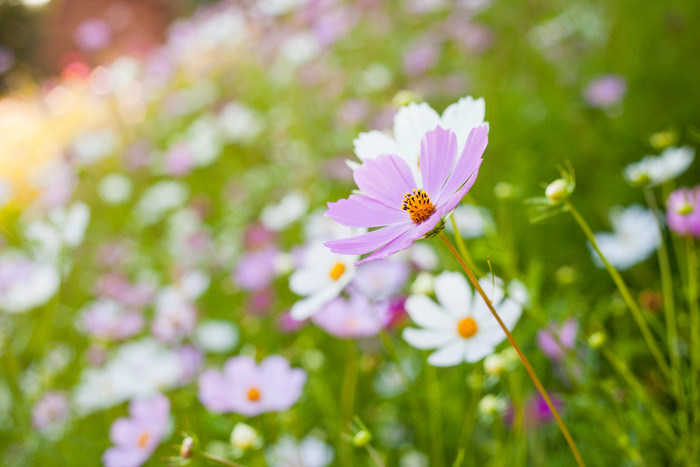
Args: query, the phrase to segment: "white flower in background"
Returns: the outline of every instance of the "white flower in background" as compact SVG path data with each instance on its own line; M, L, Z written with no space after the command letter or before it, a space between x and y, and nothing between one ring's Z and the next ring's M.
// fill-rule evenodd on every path
M68 208L54 208L47 214L46 219L33 221L29 223L25 229L25 235L28 241L32 243L37 255L48 261L59 262L64 247L76 247L82 243L90 218L90 210L86 203L76 202Z
M435 278L433 274L429 272L423 271L418 274L410 286L410 292L413 294L422 294L426 295L430 294L434 292L434 280Z
M175 342L194 334L197 318L197 310L193 302L209 287L209 277L201 271L194 271L186 274L174 285L166 287L160 292L156 298L155 314L151 329L154 336L160 340L167 342Z
M42 262L34 261L18 251L6 250L0 256L0 309L10 313L19 313L27 311L48 302L56 293L60 284L60 274L52 262Z
M604 256L612 265L621 270L626 269L648 258L658 247L661 241L660 233L654 216L647 208L634 204L626 208L616 206L610 211L609 218L614 232L595 232L595 240ZM599 268L605 268L598 255L589 243L589 248L594 261Z
M308 62L317 56L321 51L321 45L315 35L311 32L299 32L288 37L282 44L279 52L284 61L293 66L298 66Z
M274 232L278 232L283 230L290 225L301 218L307 212L308 206L308 200L302 193L294 191L288 194L277 204L268 205L261 211L260 220L265 228Z
M233 350L239 341L240 333L237 327L232 323L222 320L208 320L201 323L197 328L195 334L195 340L200 348L206 352L222 354L228 353Z
M118 205L128 201L132 193L132 184L129 178L121 174L110 174L101 179L98 185L98 192L103 202L113 205Z
M497 416L499 416L505 412L508 406L507 401L501 397L490 394L486 394L479 402L478 407L479 414L486 419L490 420Z
M263 444L263 439L252 426L239 422L234 427L230 435L230 443L238 453L242 455L246 451L252 449L259 449Z
M210 114L205 114L194 121L187 129L184 134L182 141L185 142L192 152L196 166L201 167L209 166L217 159L222 151L224 143L224 136L221 127L217 118Z
M468 204L461 204L454 210L452 215L460 235L464 238L478 238L483 236L488 229L492 229L494 226L490 213L487 209ZM446 229L450 232L454 232L452 222L446 222Z
M373 159L382 154L396 154L408 163L418 183L421 179L418 163L423 136L428 132L434 130L438 125L455 133L457 137L460 154L470 131L477 126L484 124L485 108L484 98L474 99L470 96L466 96L448 107L441 116L426 103L412 103L399 109L394 118L393 137L376 130L360 134L354 141L355 154L362 161ZM356 168L360 164L349 162L350 168Z
M308 318L317 312L324 305L339 295L355 276L355 267L353 263L358 260L358 256L335 254L321 244L314 244L304 252L303 265L290 276L289 286L292 291L298 295L305 297L294 304L291 309L291 316L298 321Z
M293 437L286 435L280 438L278 442L268 448L265 453L265 459L270 467L326 467L332 462L334 455L333 449L321 439L313 435L308 435L298 443Z
M694 159L694 148L687 146L681 147L669 147L659 156L648 155L638 162L627 165L623 172L626 179L631 183L635 185L646 186L655 186L676 178L686 171Z
M79 166L84 166L96 163L114 153L117 147L117 137L114 131L106 129L102 130L97 130L85 133L79 136L73 141L72 152L75 163Z
M258 113L246 106L238 102L229 102L220 112L218 116L219 122L229 141L236 143L245 143L250 141L260 134L264 127L264 121Z
M189 189L185 184L175 181L160 181L147 189L141 196L135 207L135 216L143 223L147 225L158 222L169 211L180 207L187 201L189 194Z
M439 259L433 247L424 242L414 242L407 251L407 253L411 262L422 271L433 271L438 267ZM400 255L405 253L399 252Z
M340 238L344 238L362 233L358 229L345 226L324 215L325 209L320 209L311 213L306 219L304 225L304 236L309 243L322 243L326 241Z
M267 16L277 16L292 12L307 3L309 0L258 0L256 4L257 9Z
M176 350L170 349L150 338L146 338L141 340L127 343L121 346L111 360L101 367L86 369L82 372L80 382L74 391L73 402L78 413L85 415L91 412L112 406L137 397L146 397L179 385L182 366L181 360Z
M403 331L403 338L411 345L420 349L439 349L428 357L428 363L435 366L450 366L465 362L473 363L493 353L497 345L507 337L479 294L474 294L463 275L458 273L444 272L435 278L435 291L439 305L424 295L413 295L408 298L405 307L412 320L423 329L408 328ZM490 278L482 278L479 282L486 292L504 323L510 330L521 316L522 308L515 300L505 297L501 279L495 278L495 285Z
M361 94L366 94L384 89L390 85L393 79L391 70L386 65L376 62L378 63L373 63L363 70L357 83L357 92Z

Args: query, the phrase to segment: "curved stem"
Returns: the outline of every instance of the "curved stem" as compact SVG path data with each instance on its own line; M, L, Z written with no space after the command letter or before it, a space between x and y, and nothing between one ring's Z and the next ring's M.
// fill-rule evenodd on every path
M450 217L453 228L454 235L458 250L465 260L471 269L478 275L482 275L483 273L475 264L468 252L465 246L464 242L460 233L457 226L454 215Z
M574 441L549 396L536 375L529 362L523 353L512 335L499 316L488 297L471 270L455 248L444 234L440 232L439 236L456 259L460 264L471 282L484 301L506 335L507 339L518 355L525 368L536 387L538 391L545 401L561 430L577 462L580 467L586 467Z
M664 376L670 378L670 369L663 356L636 302L632 297L624 281L615 267L610 264L601 251L589 226L583 218L570 202L569 200L565 200L565 203L572 215L581 228L594 249L605 266L618 289L621 295L631 312L651 352Z

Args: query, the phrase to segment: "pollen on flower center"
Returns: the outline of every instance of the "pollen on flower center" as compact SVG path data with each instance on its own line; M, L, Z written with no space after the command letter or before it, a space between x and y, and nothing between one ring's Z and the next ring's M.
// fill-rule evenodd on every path
M476 334L477 330L477 325L474 319L470 317L468 317L459 321L457 326L457 330L460 336L464 338L471 338Z
M430 218L435 211L435 207L430 200L430 198L426 192L421 189L415 189L411 192L407 192L404 196L404 199L401 208L409 213L412 221L416 224L420 224Z
M341 262L337 262L333 267L330 272L329 274L332 280L338 280L344 273L346 269L345 265Z
M255 387L251 387L248 391L247 393L247 397L249 400L254 402L259 400L261 396L259 389Z
M150 434L148 432L144 432L139 436L138 441L138 446L141 448L145 448L150 438Z

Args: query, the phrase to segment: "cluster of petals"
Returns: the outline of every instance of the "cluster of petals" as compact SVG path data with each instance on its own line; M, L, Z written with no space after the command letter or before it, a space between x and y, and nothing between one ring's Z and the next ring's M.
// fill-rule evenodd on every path
M102 461L106 467L138 467L149 459L167 432L170 409L170 403L167 397L160 393L149 399L141 399L133 400L129 406L129 418L118 418L113 424L110 430L110 438L114 445L103 454Z
M327 304L310 319L315 324L334 336L342 338L359 338L373 336L380 332L389 319L389 302L383 302L373 303L360 293L353 291L348 299L342 297L338 297Z
M495 348L507 337L481 297L473 292L462 274L451 272L444 272L435 278L434 284L435 294L439 303L422 294L412 295L407 300L405 306L411 320L421 328L406 328L403 333L403 338L412 346L421 349L439 349L428 357L428 363L435 366L451 366L464 362L473 363L493 353ZM520 300L507 298L500 279L483 278L478 281L490 298L497 312L508 329L513 329L523 311Z
M246 356L233 357L226 362L223 372L208 369L199 376L199 398L203 405L213 412L220 413L236 413L248 416L253 416L268 412L280 412L288 409L300 398L306 379L306 374L302 369L291 368L288 361L282 356L274 355L266 358L258 366L253 358Z
M669 229L678 235L687 236L700 237L700 185L693 188L681 188L676 190L670 194L667 200L667 214L666 218Z
M673 147L666 148L661 155L657 156L650 155L646 156L640 161L630 164L625 167L624 174L625 178L632 184L653 186L665 183L676 178L685 172L694 160L695 151L691 146Z
M384 154L366 161L354 171L354 178L361 193L328 204L327 215L339 223L350 227L381 228L349 238L330 241L324 244L335 253L357 255L372 253L357 264L384 258L408 247L415 241L435 229L441 219L456 207L475 182L488 140L486 124L471 130L461 154L458 158L458 141L454 132L438 127L426 133L421 142L420 163L420 172L423 184L421 190L408 164L401 158L393 154ZM419 207L430 209L417 212L420 216L415 216L404 204L406 200L414 200L420 195Z

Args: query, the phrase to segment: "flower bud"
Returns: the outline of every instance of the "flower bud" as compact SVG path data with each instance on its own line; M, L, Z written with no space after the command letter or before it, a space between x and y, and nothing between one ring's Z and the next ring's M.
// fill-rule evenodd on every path
M372 436L370 432L366 430L361 430L354 434L352 441L354 446L359 448L367 446L372 440Z
M568 182L564 178L559 178L552 182L548 185L545 191L545 196L550 200L556 202L561 201L569 196L571 194Z
M592 348L597 349L603 346L606 341L606 337L604 333L600 331L596 332L589 336L588 341L588 343Z
M419 95L417 93L407 90L401 90L392 98L392 104L397 107L402 107L407 105L411 103L417 102L421 100Z
M244 451L254 448L259 448L262 444L262 440L254 428L244 423L237 423L232 430L230 437L230 441L234 448Z
M181 444L179 454L182 459L188 459L192 456L194 447L194 439L189 436L184 438Z
M487 374L492 375L500 375L504 371L505 367L505 362L503 357L499 354L492 354L487 357L484 361L484 369Z

